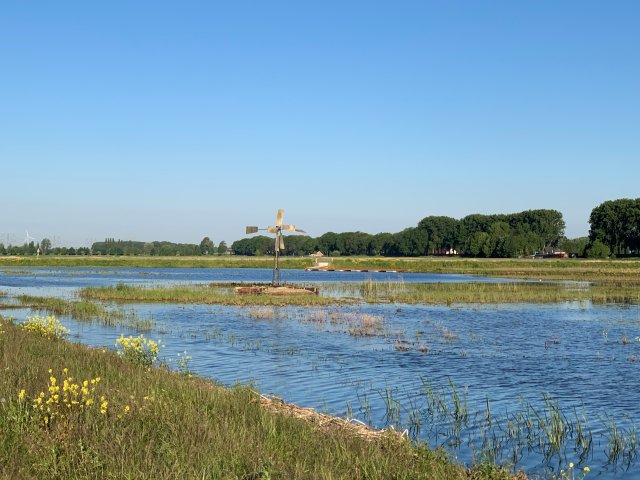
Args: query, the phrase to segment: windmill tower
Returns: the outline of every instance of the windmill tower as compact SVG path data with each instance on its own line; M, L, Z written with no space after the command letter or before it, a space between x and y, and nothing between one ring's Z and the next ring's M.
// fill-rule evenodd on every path
M278 209L275 226L270 226L266 228L259 228L256 226L246 226L246 234L252 234L262 230L275 234L274 253L274 262L272 282L272 286L280 286L280 274L279 261L280 251L285 249L283 234L282 234L283 231L292 232L306 233L304 230L298 229L293 225L283 225L283 221L284 209Z

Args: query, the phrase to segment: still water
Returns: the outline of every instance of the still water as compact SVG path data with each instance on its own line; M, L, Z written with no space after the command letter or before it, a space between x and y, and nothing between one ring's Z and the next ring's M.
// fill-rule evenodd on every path
M549 475L572 462L581 468L589 465L592 478L640 478L635 423L640 417L640 307L636 305L594 305L584 302L547 305L433 306L392 304L364 304L317 308L293 307L279 308L157 304L129 305L138 317L152 319L154 328L145 336L162 340L164 359L173 366L179 353L187 352L192 359L189 369L229 385L239 382L254 384L258 390L296 404L337 415L352 417L381 429L392 425L417 440L444 447L462 462L471 463L485 457L535 474ZM6 292L5 302L20 294L73 298L79 287L121 283L152 285L190 283L270 281L272 271L257 269L67 269L0 269L0 291ZM477 277L457 275L283 271L285 282L309 284L373 281L431 282L478 281ZM134 330L66 319L62 321L71 331L71 338L82 343L111 348L119 334L138 335ZM379 327L372 336L358 334L353 324L371 318ZM0 313L22 319L33 313L24 308ZM563 441L554 447L552 430L560 424L563 432ZM621 442L619 455L613 455L616 437Z

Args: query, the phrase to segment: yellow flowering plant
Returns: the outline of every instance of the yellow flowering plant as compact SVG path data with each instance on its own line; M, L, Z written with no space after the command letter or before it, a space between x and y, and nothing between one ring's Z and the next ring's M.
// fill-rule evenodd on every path
M159 350L162 346L160 341L156 342L150 339L146 339L142 334L136 337L131 336L127 337L122 336L116 340L115 345L117 350L120 355L128 359L134 363L145 367L149 367L157 361Z
M558 475L553 477L554 478L560 480L584 480L590 471L590 467L586 466L581 469L575 467L573 463L574 462L570 462L567 470L561 469Z
M30 399L31 404L43 427L50 428L53 422L68 420L70 416L83 413L89 410L98 408L101 414L107 414L108 402L104 396L100 396L98 401L96 390L102 378L98 377L82 380L73 378L66 367L62 372L60 380L54 375L53 371L49 369L49 380L46 388ZM26 402L28 397L24 389L21 389L17 399L22 402Z
M27 317L27 321L21 324L19 327L26 331L37 334L49 339L60 339L69 333L69 330L63 326L57 318L53 315L45 317L41 317L38 315Z

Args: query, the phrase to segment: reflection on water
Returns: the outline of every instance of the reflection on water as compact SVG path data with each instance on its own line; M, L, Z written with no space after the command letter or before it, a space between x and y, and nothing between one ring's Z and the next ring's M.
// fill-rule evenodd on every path
M415 438L448 448L462 461L471 462L483 456L502 462L517 462L518 468L540 473L574 464L589 467L603 478L638 478L633 425L640 415L640 405L636 398L640 389L640 310L637 306L599 305L569 303L557 305L519 305L454 307L410 305L354 305L320 308L289 307L281 308L151 304L133 306L139 318L153 318L156 329L145 336L161 338L166 347L162 353L171 364L185 349L192 358L191 369L227 384L253 382L262 392L277 395L287 401L336 414L352 416L379 427L407 428ZM232 270L228 271L155 269L29 269L30 274L0 274L0 289L13 295L25 293L72 296L77 287L126 283L159 284L182 282L243 281L269 281L270 270ZM137 332L63 319L77 341L112 348L117 336ZM290 272L297 282L312 282L296 275L332 282L367 279L366 274ZM625 431L627 443L618 459L608 458L611 422ZM468 280L472 277L402 274L403 282ZM552 428L564 427L564 443L554 450ZM23 319L30 312L22 308L5 313Z

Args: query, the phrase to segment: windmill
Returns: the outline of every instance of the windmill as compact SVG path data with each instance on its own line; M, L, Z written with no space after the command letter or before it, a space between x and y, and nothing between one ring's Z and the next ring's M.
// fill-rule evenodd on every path
M256 226L246 226L246 234L253 234L260 230L266 230L267 232L275 234L274 255L274 264L272 282L273 286L280 286L280 276L279 261L280 251L285 249L284 241L282 233L283 231L292 232L306 233L304 230L298 229L293 225L283 225L283 221L284 209L278 209L275 226L270 226L266 228L259 228Z

